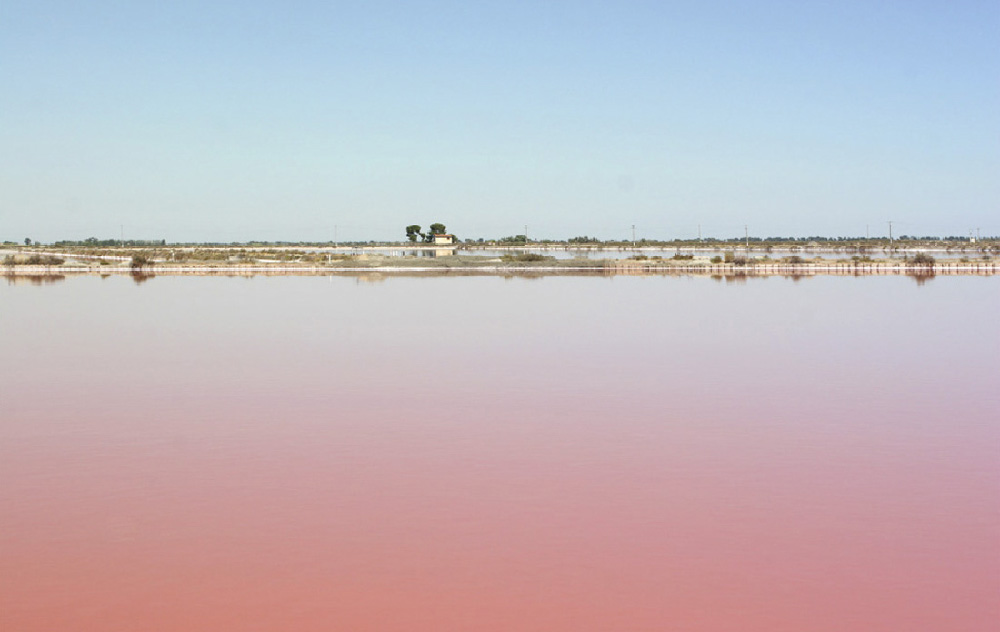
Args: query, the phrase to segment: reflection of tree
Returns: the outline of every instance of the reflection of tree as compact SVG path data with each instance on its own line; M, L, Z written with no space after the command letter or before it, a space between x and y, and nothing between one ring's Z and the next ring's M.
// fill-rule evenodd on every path
M135 284L139 285L154 277L156 275L142 272L141 270L135 270L130 275Z
M922 286L931 280L935 278L936 274L932 271L920 271L906 275L913 278L916 282L918 286Z
M28 284L38 286L57 283L65 280L65 275L16 275L10 274L5 276L9 285L21 285Z
M524 280L540 280L547 274L539 272L506 272L502 275L505 280L521 279ZM570 275L561 275L565 277Z

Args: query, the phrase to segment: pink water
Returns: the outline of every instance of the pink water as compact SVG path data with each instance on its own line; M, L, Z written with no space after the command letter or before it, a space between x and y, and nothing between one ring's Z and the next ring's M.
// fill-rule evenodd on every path
M1000 622L1000 333L1000 278L939 278L919 286L906 278L765 279L729 284L701 278L547 278L540 280L447 277L362 282L349 278L155 278L139 286L124 278L82 278L44 287L0 284L0 631L392 630L987 631Z

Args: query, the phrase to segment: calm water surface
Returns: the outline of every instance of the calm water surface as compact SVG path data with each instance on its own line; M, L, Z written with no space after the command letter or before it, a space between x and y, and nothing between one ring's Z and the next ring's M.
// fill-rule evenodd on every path
M948 277L919 284L902 277L758 279L740 283L697 278L391 278L378 284L351 278L160 278L139 285L126 278L78 278L47 286L0 283L0 629L5 631L394 630L987 631L1000 620L1000 333L1000 278Z

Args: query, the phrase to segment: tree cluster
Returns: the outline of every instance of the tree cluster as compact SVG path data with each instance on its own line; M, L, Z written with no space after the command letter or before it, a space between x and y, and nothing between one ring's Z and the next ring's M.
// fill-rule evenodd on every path
M425 243L433 243L435 235L447 235L446 226L440 223L434 223L429 226L429 233L423 233L421 225L410 225L406 227L406 235L408 240L415 243L419 240Z
M131 247L147 247L166 246L166 240L127 240L123 241L116 239L99 239L95 237L91 237L84 240L62 240L54 242L53 246L60 247L78 246L91 247L116 247L120 246Z

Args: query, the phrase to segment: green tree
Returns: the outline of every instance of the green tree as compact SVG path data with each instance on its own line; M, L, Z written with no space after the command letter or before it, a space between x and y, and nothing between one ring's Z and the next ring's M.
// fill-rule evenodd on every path
M446 234L446 225L439 223L432 223L429 228L432 235L442 234Z
M32 244L32 240L29 238L25 238L24 241L25 246L29 246Z
M406 235L409 241L413 242L417 241L418 237L425 237L421 231L421 226L417 225L410 225L406 227Z

